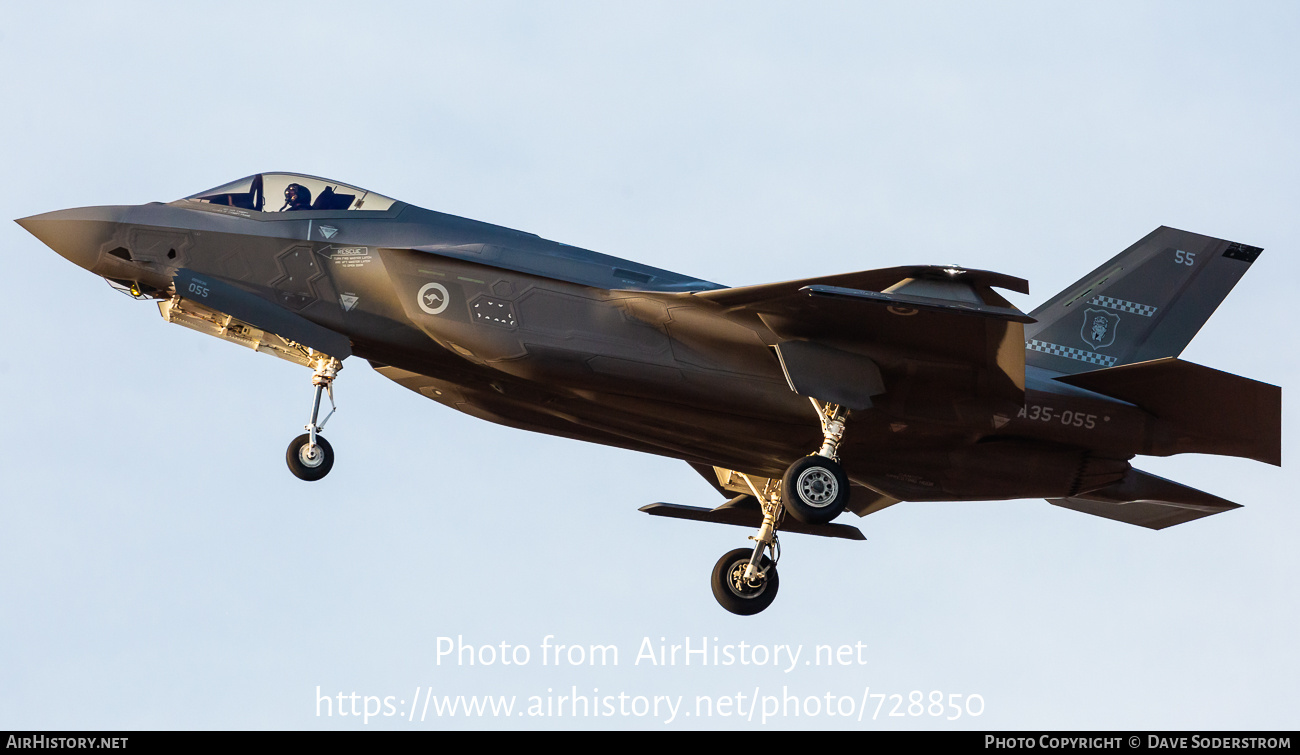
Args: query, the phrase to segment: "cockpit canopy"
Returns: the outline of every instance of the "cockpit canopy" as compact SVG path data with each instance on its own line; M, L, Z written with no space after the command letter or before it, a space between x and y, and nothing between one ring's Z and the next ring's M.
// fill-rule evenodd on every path
M185 198L186 201L228 206L260 212L285 212L309 210L352 211L387 211L396 200L335 181L311 176L283 173L263 173L241 179Z

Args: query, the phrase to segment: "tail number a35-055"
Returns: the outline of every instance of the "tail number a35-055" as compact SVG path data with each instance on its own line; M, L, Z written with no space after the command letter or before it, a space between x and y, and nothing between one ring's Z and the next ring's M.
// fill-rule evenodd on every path
M1033 405L1022 407L1018 414L1018 418L1047 422L1055 421L1067 426L1080 427L1091 430L1096 426L1097 415L1067 410L1061 411L1049 406Z
M203 282L196 279L190 282L188 286L188 292L199 297L207 298L209 294L209 289Z

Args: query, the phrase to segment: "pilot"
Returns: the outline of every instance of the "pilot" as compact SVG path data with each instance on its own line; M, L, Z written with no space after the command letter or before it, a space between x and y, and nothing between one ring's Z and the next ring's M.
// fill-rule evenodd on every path
M311 210L311 192L305 187L296 183L291 183L286 188L284 193L285 199L285 204L280 211Z

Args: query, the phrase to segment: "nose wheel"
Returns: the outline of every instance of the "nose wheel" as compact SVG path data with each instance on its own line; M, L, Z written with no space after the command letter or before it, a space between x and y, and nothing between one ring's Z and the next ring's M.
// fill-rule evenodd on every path
M334 456L332 448L326 439L318 435L313 444L310 433L304 433L296 438L290 443L286 452L286 462L291 472L301 480L316 481L326 476L333 466Z
M331 446L320 434L328 420L336 410L332 392L332 384L342 366L338 359L322 356L313 363L314 371L312 382L315 388L313 406L309 423L303 427L308 431L294 439L286 449L286 462L293 475L304 481L316 481L326 476L332 468L334 461L334 453ZM328 396L331 406L329 414L323 419L318 421L322 395Z

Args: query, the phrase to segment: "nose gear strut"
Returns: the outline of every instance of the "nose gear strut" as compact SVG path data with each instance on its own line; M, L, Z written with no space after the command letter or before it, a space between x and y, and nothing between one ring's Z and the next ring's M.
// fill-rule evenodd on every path
M314 370L312 382L315 387L313 405L310 421L304 428L307 432L293 439L286 452L286 461L292 473L301 480L314 481L324 478L332 468L334 456L331 446L321 435L326 423L336 410L331 386L342 366L341 361L319 353L311 363ZM332 408L324 419L318 422L322 393L327 395Z

